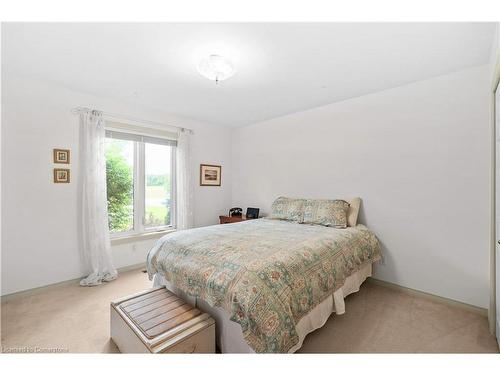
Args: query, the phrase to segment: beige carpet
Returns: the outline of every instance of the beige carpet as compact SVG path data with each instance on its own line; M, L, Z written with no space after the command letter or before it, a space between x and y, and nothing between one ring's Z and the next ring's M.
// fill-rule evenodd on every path
M365 283L359 292L346 298L346 314L339 316L333 315L322 328L308 335L300 352L307 353L416 352L475 352L499 352L496 340L489 333L486 317L464 309L377 285ZM3 351L7 352L14 348L45 351L94 352L116 352L118 348L109 340L109 301L148 288L151 284L144 273L138 270L121 273L118 280L98 287L88 288L80 287L75 283L52 286L9 297L1 302L1 342Z

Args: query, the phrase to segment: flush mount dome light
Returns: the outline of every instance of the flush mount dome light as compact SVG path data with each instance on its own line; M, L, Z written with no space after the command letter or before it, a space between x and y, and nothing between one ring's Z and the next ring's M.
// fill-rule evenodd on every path
M205 77L218 83L220 81L225 80L229 78L234 75L235 71L233 67L229 61L223 57L219 55L212 54L206 58L201 61L198 66L198 70L201 75Z

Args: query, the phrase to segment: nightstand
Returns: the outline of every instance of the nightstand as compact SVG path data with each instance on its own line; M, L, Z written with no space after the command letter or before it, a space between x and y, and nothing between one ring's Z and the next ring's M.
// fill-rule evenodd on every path
M220 224L232 223L249 220L244 216L232 216L220 215L219 218Z

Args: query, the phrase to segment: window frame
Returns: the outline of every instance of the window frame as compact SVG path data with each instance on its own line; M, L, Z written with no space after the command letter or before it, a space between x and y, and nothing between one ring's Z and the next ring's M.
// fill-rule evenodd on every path
M109 235L111 240L123 239L123 238L139 236L161 232L171 231L176 229L177 205L176 204L177 199L176 182L177 175L176 166L177 145L170 145L171 159L170 157L171 185L171 203L170 207L171 213L169 225L163 225L152 227L145 226L146 174L145 163L145 144L148 142L132 140L134 148L133 178L133 229L120 232L110 232L108 226ZM115 131L114 127L106 127L106 130ZM129 133L121 128L118 132ZM114 139L116 138L106 136L106 139ZM137 134L134 130L128 134ZM168 136L164 139L171 139ZM157 136L155 138L162 138Z
M142 175L142 181L140 181L140 186L142 187L142 191L140 191L141 197L142 207L141 207L143 215L140 223L142 231L139 234L163 231L169 229L176 229L176 204L175 204L177 195L176 194L175 184L176 176L176 146L169 146L171 155L170 154L171 167L170 165L171 177L170 181L171 185L170 187L171 195L171 204L170 208L171 212L170 219L170 225L162 225L154 227L145 227L145 202L146 198L145 183L146 172L145 163L145 142L140 142L142 149L140 153L142 156L141 164L142 162L142 171L144 172Z

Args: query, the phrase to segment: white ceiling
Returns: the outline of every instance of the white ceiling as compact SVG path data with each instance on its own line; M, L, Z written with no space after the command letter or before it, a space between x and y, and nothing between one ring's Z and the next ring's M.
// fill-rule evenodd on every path
M79 91L115 98L198 120L229 126L240 126L432 77L488 62L494 31L494 23L321 23L311 24L289 23L260 24L256 23L212 24L117 24L61 23L57 24L4 24L2 32L2 63L5 74L15 73L49 80ZM211 53L221 54L230 59L237 71L234 77L217 85L198 74L196 67L200 58Z

